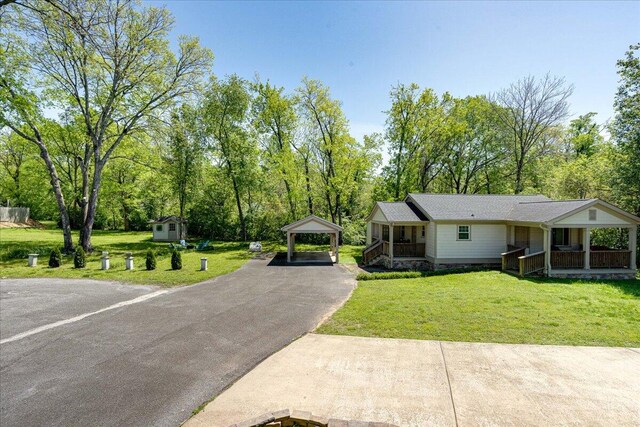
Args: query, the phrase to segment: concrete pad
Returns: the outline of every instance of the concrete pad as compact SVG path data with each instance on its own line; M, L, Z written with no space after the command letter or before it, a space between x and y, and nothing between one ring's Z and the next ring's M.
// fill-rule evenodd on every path
M640 426L640 352L636 349L616 348L465 343L332 336L309 334L269 358L219 396L185 424L190 427L226 426L252 418L266 412L285 408L309 411L320 416L394 423L401 426L584 425Z
M187 422L185 426L226 426L252 418L268 412L286 408L308 411L321 417L393 423L402 426L455 426L455 420L439 342L333 336L308 334L269 358L219 396L200 413Z
M463 343L452 343L442 342L459 425L569 425L640 426L640 354L626 348L583 347Z

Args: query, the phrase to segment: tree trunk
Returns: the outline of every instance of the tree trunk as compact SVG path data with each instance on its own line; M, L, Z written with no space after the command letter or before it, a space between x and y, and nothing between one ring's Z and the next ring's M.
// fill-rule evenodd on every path
M239 191L235 177L232 174L232 182L234 190L235 196L241 228L241 234L244 242L247 240L247 236L245 220L243 213Z
M305 158L304 162L305 170L305 175L306 185L308 204L309 215L313 215L314 213L312 196L310 180L310 173L309 168L308 159Z
M101 184L101 176L104 165L104 161L99 162L97 160L95 166L91 193L89 197L87 217L81 229L80 244L87 253L93 252L93 248L91 242L91 236L93 227L95 220L98 203L98 197ZM96 153L95 158L100 158Z
M64 241L63 252L70 253L74 250L71 232L71 228L69 216L56 168L44 144L40 142L37 144L40 150L40 156L44 161L50 176L50 180L60 215Z

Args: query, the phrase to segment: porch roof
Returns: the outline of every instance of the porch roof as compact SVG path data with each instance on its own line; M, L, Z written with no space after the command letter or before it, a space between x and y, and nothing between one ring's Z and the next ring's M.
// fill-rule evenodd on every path
M531 202L522 202L514 205L508 215L507 219L511 221L538 222L542 222L546 223L554 220L562 216L580 209L591 205L596 199L581 199L577 200L555 200Z
M407 223L428 221L427 217L426 217L412 202L377 202L377 206L389 223Z

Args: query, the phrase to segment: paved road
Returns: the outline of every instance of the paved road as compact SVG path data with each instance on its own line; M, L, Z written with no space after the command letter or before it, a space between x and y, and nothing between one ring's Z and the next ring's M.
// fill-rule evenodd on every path
M142 302L113 309L12 342L6 342L0 346L0 426L166 425L175 426L185 420L198 405L218 394L261 361L314 327L326 316L346 300L354 285L353 276L339 266L268 266L266 260L251 260L237 272L197 285L176 289ZM0 286L2 310L13 312L2 317L0 328L9 330L3 340L17 332L25 332L27 312L17 282L4 280ZM45 298L34 298L31 326L41 326L43 320L60 320L61 306L74 307L74 303L48 304ZM129 298L153 292L153 287L132 287L134 293L125 295L115 291L100 304L94 299L79 297L84 309L96 310ZM57 285L76 293L78 281L65 281ZM43 281L25 280L28 292ZM69 311L69 318L78 315L77 310ZM21 308L11 308L14 303Z

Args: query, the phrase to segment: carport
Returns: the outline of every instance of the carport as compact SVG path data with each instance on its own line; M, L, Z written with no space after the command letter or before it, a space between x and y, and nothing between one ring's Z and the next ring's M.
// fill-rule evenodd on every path
M296 262L318 262L322 263L329 262L339 263L339 234L343 229L338 225L314 215L310 215L300 220L284 226L281 230L287 234L287 263ZM330 249L328 254L320 252L295 252L295 242L297 234L329 234L330 238Z

